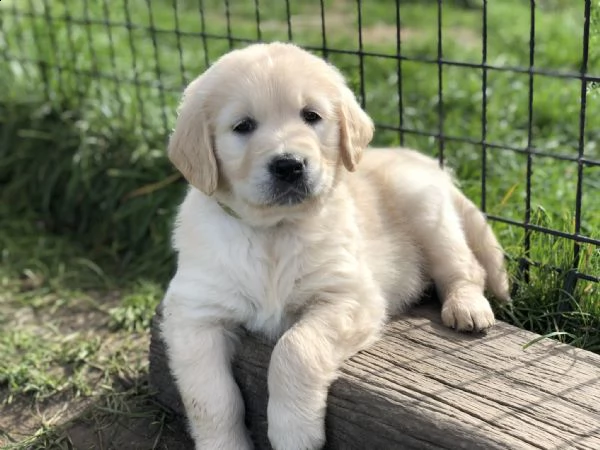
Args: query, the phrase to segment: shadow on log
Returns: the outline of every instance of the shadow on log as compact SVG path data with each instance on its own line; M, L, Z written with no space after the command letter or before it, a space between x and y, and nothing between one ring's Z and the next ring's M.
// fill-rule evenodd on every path
M600 356L546 339L540 341L523 350L523 345L539 336L500 322L485 336L458 334L440 325L439 308L424 304L389 324L382 339L371 348L354 356L342 367L340 376L330 389L326 421L328 449L522 449L600 449ZM258 450L271 449L267 438L266 409L268 396L266 376L272 345L260 338L248 335L243 338L233 369L246 403L246 420ZM153 322L150 352L150 380L158 394L158 401L184 418L182 403L169 371L164 346L157 331L162 316L159 308Z

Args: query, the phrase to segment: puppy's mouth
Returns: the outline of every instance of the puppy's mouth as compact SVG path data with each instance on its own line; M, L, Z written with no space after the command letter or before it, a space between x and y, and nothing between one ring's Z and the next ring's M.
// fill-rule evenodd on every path
M290 206L297 205L302 203L313 195L313 190L309 182L305 180L300 181L292 184L284 183L277 181L273 182L270 187L270 204L278 206Z

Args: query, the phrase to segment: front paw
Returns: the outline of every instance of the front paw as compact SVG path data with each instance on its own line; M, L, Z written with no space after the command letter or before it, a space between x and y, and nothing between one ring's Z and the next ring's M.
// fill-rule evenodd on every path
M444 302L442 309L442 322L447 326L455 329L459 331L481 331L489 328L494 325L495 321L494 314L488 300L480 293L475 293L462 293L459 295L450 295Z
M325 411L312 411L307 408L301 408L285 402L270 400L268 406L268 436L274 450L317 450L322 448L325 443L325 426L324 419Z

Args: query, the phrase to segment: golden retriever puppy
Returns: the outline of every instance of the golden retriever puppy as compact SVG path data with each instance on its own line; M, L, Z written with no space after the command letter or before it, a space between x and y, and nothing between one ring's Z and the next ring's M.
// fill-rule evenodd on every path
M169 157L191 185L180 209L174 233L174 246L178 253L178 269L166 293L162 328L172 370L184 402L192 435L198 449L248 449L253 447L244 424L244 405L230 368L238 326L276 340L268 375L268 436L276 450L317 449L325 442L324 419L328 389L343 361L373 343L388 317L417 302L428 281L433 280L442 299L442 320L447 326L462 330L482 330L494 325L494 315L483 290L486 285L497 298L508 300L508 286L501 248L481 213L454 185L451 176L434 160L410 150L365 150L373 136L373 123L357 102L340 73L327 62L289 43L255 44L226 54L186 88L168 150Z

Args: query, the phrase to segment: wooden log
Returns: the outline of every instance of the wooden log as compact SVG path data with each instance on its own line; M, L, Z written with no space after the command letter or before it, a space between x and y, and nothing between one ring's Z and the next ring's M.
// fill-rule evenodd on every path
M327 449L568 449L600 449L600 356L544 338L524 350L523 345L540 336L500 322L486 335L459 334L442 326L439 319L439 307L424 304L389 324L382 339L371 348L354 356L342 367L340 378L330 387L326 420ZM246 421L258 449L269 449L266 418L267 392L266 376L272 345L261 338L245 335L234 364L234 373L242 391L246 406ZM184 417L184 411L169 371L163 345L158 332L161 315L159 306L152 328L150 355L150 381L158 391L158 401Z

